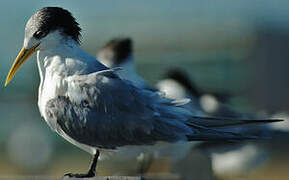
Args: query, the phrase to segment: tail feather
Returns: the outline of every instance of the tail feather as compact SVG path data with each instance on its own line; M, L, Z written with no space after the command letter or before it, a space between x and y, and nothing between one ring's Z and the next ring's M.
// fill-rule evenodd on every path
M247 125L251 125L262 124L278 122L284 121L280 119L241 119L229 118L205 117L200 117L194 116L191 121L189 121L186 123L190 125L194 125L196 124L204 127L213 128L218 128L229 127Z
M232 140L241 140L258 139L258 137L256 136L243 135L241 134L230 132L225 131L221 131L214 129L204 127L196 125L190 125L189 123L189 125L193 130L194 134L190 135L187 135L187 140L190 141L213 141Z

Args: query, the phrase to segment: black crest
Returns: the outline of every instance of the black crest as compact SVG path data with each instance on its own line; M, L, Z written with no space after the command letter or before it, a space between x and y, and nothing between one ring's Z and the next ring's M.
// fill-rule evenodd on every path
M38 31L36 31L34 35L36 38L40 38L50 32L57 29L61 29L61 31L64 35L69 36L73 39L79 43L81 34L80 35L81 29L75 19L70 12L62 8L58 7L45 7L36 12L32 17L32 19L37 27Z

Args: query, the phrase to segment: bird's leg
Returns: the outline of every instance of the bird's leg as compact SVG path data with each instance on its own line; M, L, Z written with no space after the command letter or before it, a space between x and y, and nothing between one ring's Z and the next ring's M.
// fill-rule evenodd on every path
M89 170L86 174L76 174L70 173L63 175L65 176L79 178L83 178L94 177L95 175L95 171L98 159L98 158L100 154L99 150L97 150L95 155L93 157Z
M94 154L93 159L90 166L88 173L89 174L94 175L91 177L95 176L96 167L98 159L98 158L100 154L99 150L97 150L95 156Z

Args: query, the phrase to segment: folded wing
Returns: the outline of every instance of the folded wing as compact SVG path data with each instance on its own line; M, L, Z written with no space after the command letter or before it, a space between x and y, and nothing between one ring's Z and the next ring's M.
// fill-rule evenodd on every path
M128 82L120 79L114 72L114 69L111 69L85 75L77 75L67 78L68 84L67 96L59 96L51 100L47 104L46 109L47 117L57 122L58 126L69 136L75 140L81 143L96 147L111 149L127 145L132 145L153 144L158 141L176 142L182 140L211 140L234 139L249 139L254 137L240 135L238 134L211 129L218 126L223 123L208 123L214 120L206 120L203 122L186 109L181 106L188 100L182 100L178 101L166 98L159 92L141 89L135 87ZM225 125L228 124L226 119Z

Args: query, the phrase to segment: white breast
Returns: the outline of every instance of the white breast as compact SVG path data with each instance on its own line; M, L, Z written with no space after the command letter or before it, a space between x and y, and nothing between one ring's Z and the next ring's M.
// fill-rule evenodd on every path
M48 122L46 117L45 112L46 105L48 101L59 96L66 96L68 92L66 79L70 76L75 75L85 74L101 70L105 67L97 61L91 56L87 54L79 48L77 43L71 40L64 42L59 45L47 50L41 50L37 52L37 60L40 77L40 82L38 98L38 103L39 109L41 114L49 125L52 126L54 122Z
M46 62L54 61L54 64L50 64L50 65L43 63L45 64L38 63L38 66L40 66L39 71L41 68L40 75L41 79L39 89L38 100L38 104L41 115L42 115L48 124L52 129L55 129L56 123L57 122L48 122L46 116L45 110L47 102L52 99L57 97L58 96L63 96L66 94L67 90L67 84L65 80L65 75L57 72L57 69L62 68L60 67L64 65L61 65L60 61L61 61L60 57L56 56L52 58L54 59L45 61ZM44 71L42 66L44 65L45 69Z

